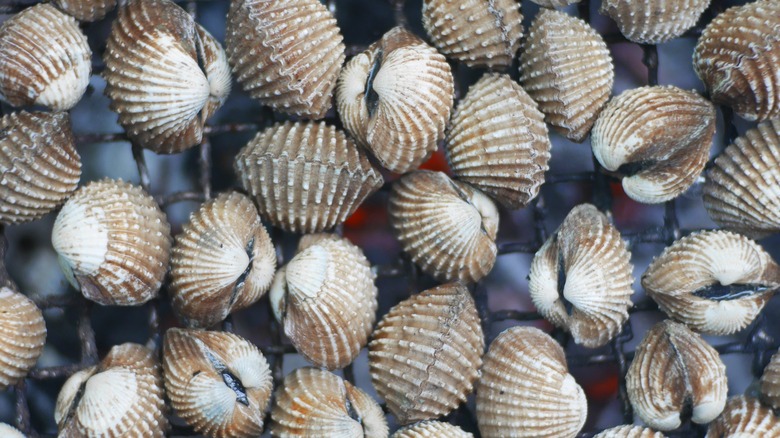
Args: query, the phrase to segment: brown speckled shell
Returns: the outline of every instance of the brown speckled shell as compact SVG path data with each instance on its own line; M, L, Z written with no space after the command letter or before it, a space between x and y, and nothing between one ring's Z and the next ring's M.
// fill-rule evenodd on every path
M464 431L457 426L439 421L423 421L400 429L393 434L390 438L473 438L473 434Z
M618 426L604 431L594 436L594 438L666 438L664 434L652 430L652 429L640 426L630 425L624 425L622 426Z
M737 396L729 399L723 412L717 419L710 424L705 438L773 438L780 437L780 422L771 409L763 406L756 399L744 396Z
M622 34L631 41L644 44L659 44L680 36L695 25L702 14L710 4L710 0L603 0L600 11L603 15L611 17L617 24Z
M780 409L780 352L776 352L772 357L769 363L765 368L761 377L760 385L760 389L762 400L768 405L775 409Z
M66 13L83 22L88 22L100 20L117 5L117 0L54 0L55 4Z
M14 291L7 287L1 287L0 292L0 337L0 390L4 390L22 380L36 363L43 350L47 334L45 322L41 311L34 302L22 294Z

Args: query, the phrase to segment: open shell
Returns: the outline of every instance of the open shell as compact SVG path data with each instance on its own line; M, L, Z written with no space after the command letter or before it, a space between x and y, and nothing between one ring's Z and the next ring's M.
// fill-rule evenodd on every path
M630 425L626 425L622 426L618 426L604 431L594 436L594 438L665 438L665 435L659 432L653 431L652 429L640 426Z
M22 380L36 363L43 350L47 334L45 322L41 311L34 302L22 294L7 287L0 287L0 338L0 390L4 390Z
M725 438L776 437L780 436L780 422L771 409L763 406L756 399L744 396L737 396L729 399L723 412L717 419L710 424L705 438Z
M117 5L117 0L54 0L54 3L62 10L68 14L83 22L88 22L100 20Z
M601 14L608 16L616 22L622 34L631 41L643 44L659 44L680 36L695 25L702 14L710 4L710 0L603 0L600 10Z
M780 409L780 352L776 352L772 357L769 363L764 370L760 382L760 389L762 400L774 409Z
M438 421L423 421L400 429L393 434L390 438L473 438L473 434L464 431L460 428L451 424Z

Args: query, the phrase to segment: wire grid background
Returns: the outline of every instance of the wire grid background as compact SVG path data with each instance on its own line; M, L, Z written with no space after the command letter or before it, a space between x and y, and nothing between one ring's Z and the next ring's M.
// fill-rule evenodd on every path
M579 437L589 437L609 426L634 423L633 411L627 399L624 378L638 342L651 324L663 318L656 305L642 293L638 279L650 258L679 237L710 226L695 186L687 195L659 206L642 206L624 198L617 181L603 173L587 145L569 145L553 132L553 160L540 195L526 208L517 212L502 212L498 243L500 254L493 273L472 288L488 343L505 327L530 323L546 329L565 347L569 367L589 396L589 419ZM166 285L159 298L138 308L104 308L93 304L68 287L52 262L49 234L54 213L38 223L7 228L0 250L10 272L0 272L2 282L13 280L44 310L48 329L47 350L27 378L1 395L0 420L13 423L29 437L56 435L52 411L57 392L67 376L98 361L112 345L131 340L158 347L164 329L177 324L168 303ZM507 271L527 271L531 258L572 207L581 202L591 202L614 219L634 256L636 293L630 319L619 336L603 348L592 350L576 346L566 333L547 324L528 304L526 283L517 278L507 282ZM202 145L168 159L132 146L115 123L115 115L98 108L114 121L106 133L99 116L78 116L81 105L72 111L76 142L85 164L83 181L102 177L101 165L90 156L103 156L103 168L134 166L131 175L119 173L145 187L168 213L175 236L190 212L216 192L236 187L230 168L235 153L255 132L287 117L251 102L236 83L227 105L207 125ZM364 203L363 221L351 221L335 230L362 246L374 266L380 291L378 320L392 305L434 284L398 250L383 214L390 185L386 185ZM348 57L361 51L393 25L406 25L425 39L419 20L421 0L328 0L327 5L336 16L345 36ZM730 394L755 391L755 381L777 347L778 323L765 316L779 307L774 299L755 323L734 337L707 338L721 354L729 369ZM629 44L608 19L596 15L599 4L585 0L567 10L594 24L609 45L617 64L615 96L621 75L634 76L634 86L659 83L659 75L678 66L661 64L658 46ZM282 334L265 299L258 304L227 318L221 329L239 333L258 344L271 365L275 388L291 369L307 365ZM102 61L105 38L116 11L100 22L84 25L93 51L93 79L85 101L100 99ZM221 41L227 0L177 1ZM680 38L684 47L673 46L665 50L690 50L704 26L718 12L741 1L713 0L698 25ZM727 108L722 108L713 156L745 129ZM340 374L376 397L369 380L365 352ZM445 418L478 436L473 397ZM483 72L452 64L458 100ZM280 267L293 252L297 237L271 228ZM177 191L158 161L173 160L191 186ZM0 0L0 21L37 1L31 0ZM706 427L686 422L682 428L666 435L673 437L705 436ZM193 430L174 417L170 436L195 436ZM522 6L526 34L537 7L526 0ZM29 291L52 277L62 293ZM777 238L761 242L777 258ZM333 109L327 114L326 121L341 126ZM508 73L516 80L518 75L516 59ZM619 61L624 54L630 62L622 70ZM557 157L580 162L579 169ZM0 114L14 110L2 103ZM639 58L646 71L637 71ZM127 159L127 148L132 151L132 160ZM50 353L52 343L59 354ZM391 430L397 428L390 416ZM30 277L42 277L36 284Z

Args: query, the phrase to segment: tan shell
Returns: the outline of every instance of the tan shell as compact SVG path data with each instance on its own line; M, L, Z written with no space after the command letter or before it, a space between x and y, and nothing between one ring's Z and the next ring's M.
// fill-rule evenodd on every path
M331 106L333 91L340 70L345 58L345 46L335 19L319 0L288 0L281 3L262 0L232 0L228 14L225 41L230 63L238 81L244 90L263 104L282 112L315 119L323 118Z
M624 425L622 426L618 426L604 431L594 436L593 438L667 438L662 433L653 431L652 429L640 426L630 425Z
M649 86L626 91L611 100L602 112L593 128L592 137L593 153L603 167L622 176L622 185L627 195L638 202L649 203L658 203L673 199L691 186L705 167L715 129L715 108L711 103L693 91L686 91L673 86Z
M192 326L209 327L225 319L229 313L245 308L259 300L269 289L276 269L276 252L269 236L259 217L256 209L249 198L236 192L229 192L203 204L197 212L193 213L176 240L172 253L171 264L171 291L173 307L177 314Z
M240 151L235 160L235 170L247 192L256 200L261 216L276 226L289 231L307 233L317 232L329 229L345 221L369 195L380 188L384 181L378 169L369 162L366 154L361 150L340 130L323 122L287 122L283 124L277 124L261 132Z
M117 0L54 0L54 3L61 9L68 14L83 22L88 22L100 20L117 5Z
M529 278L529 290L532 301L540 313L550 322L571 332L576 343L592 348L603 346L617 335L628 318L628 310L632 305L633 284L631 256L618 230L609 222L608 218L591 204L581 204L571 210L560 227L537 252L532 262Z
M716 418L722 411L726 402L728 388L725 367L717 352L698 335L682 324L666 319L649 330L639 345L626 377L628 396L636 414L649 426L662 431L675 430L685 419L681 415L691 415L694 423L705 424Z
M422 8L422 23L433 43L440 52L471 67L483 67L504 69L510 66L519 47L523 32L522 25L523 16L520 11L521 4L514 0L495 0L487 2L480 0L424 0Z
M609 51L603 39L591 26L582 20L554 10L543 10L535 19L530 28L523 52L520 57L521 83L530 96L539 104L539 108L553 128L572 141L579 142L584 141L611 94L614 80L614 69Z
M30 7L12 17L0 26L0 94L0 98L17 107L34 105L42 105L56 111L71 109L80 100L88 85L91 71L91 53L86 37L80 29L75 19L61 12L50 4L45 3Z
M622 34L631 41L644 44L659 44L678 37L694 26L710 4L710 0L603 0L600 10L601 14L608 16L616 22Z
M473 434L465 432L460 428L451 424L438 421L425 421L409 426L405 427L395 432L390 438L473 438Z
M452 74L444 56L408 31L399 26L388 32L364 52L353 57L345 66L340 75L336 92L338 112L347 131L363 146L369 148L382 166L394 172L403 173L419 167L437 148L438 142L444 138L444 131L452 109L454 87Z
M464 99L460 102L449 127L445 144L449 164L457 178L476 187L506 207L514 209L524 206L537 195L544 180L544 174L548 169L551 145L543 118L535 103L522 88L507 75L486 74L470 88Z
M9 425L4 423L0 423L0 436L3 436L5 438L26 438L24 434L23 434L17 429Z
M60 432L59 437L80 437L85 436L111 438L150 437L163 438L168 425L165 415L164 392L160 368L155 359L153 351L138 344L126 343L112 348L106 357L98 365L84 369L72 375L64 384L57 399L54 416Z
M475 304L467 288L459 283L452 283L424 291L405 300L393 307L382 319L373 333L369 349L369 363L372 382L378 393L387 403L387 407L401 425L447 415L465 401L478 377L484 349L484 340L479 317Z
M59 256L60 266L71 284L89 299L104 305L139 305L157 296L168 266L171 243L170 228L165 215L152 197L139 187L119 180L104 179L84 185L66 202L56 219L52 233L52 244Z
M47 332L45 322L41 311L34 302L22 294L14 291L7 287L0 287L0 338L0 390L4 390L22 380L36 363L44 348Z
M21 111L0 118L0 224L16 224L39 219L64 202L77 188L81 173L81 159L75 148L75 141L71 131L69 115L65 112L51 113Z
M725 231L704 231L687 236L675 242L651 263L642 278L642 284L649 296L658 303L660 308L671 317L686 324L698 332L717 335L729 335L745 328L753 321L780 285L780 268L759 245L743 236Z
M388 438L388 427L383 412L373 399L360 389L330 372L312 368L300 368L287 375L275 394L275 402L271 414L271 433L273 437L284 438L313 437L367 438Z
M780 409L780 352L776 352L772 357L769 363L764 370L760 382L760 389L762 400L768 405L774 409Z
M222 104L229 94L231 85L228 65L225 54L218 42L204 29L195 23L191 16L179 6L168 0L133 0L121 8L108 39L105 56L106 70L103 75L107 82L105 93L111 100L111 109L119 114L119 121L133 142L159 153L174 153L182 151L202 142L204 123Z
M300 354L315 365L329 369L341 368L351 363L366 344L376 317L378 291L374 283L375 276L368 261L360 248L346 240L335 235L321 234L303 236L297 252L287 265L278 270L273 282L269 296L275 316L283 325L284 331Z
M748 131L725 149L707 172L707 178L703 188L704 203L711 218L721 226L757 239L780 231L780 193L776 189L780 184L780 118L759 124L756 128Z
M744 396L737 396L729 399L723 412L708 428L706 438L745 438L758 437L775 438L780 436L780 421L769 408L762 406L758 400Z
M163 350L163 363L166 393L176 414L183 419L199 433L216 438L259 436L263 429L263 418L272 393L272 379L268 364L258 348L245 339L232 333L171 328L166 332Z
M737 114L748 120L764 120L780 117L780 99L777 94L780 87L780 71L777 67L780 62L780 2L773 0L751 2L741 6L733 7L718 15L704 30L694 51L693 62L696 73L706 85L713 102L732 107Z
M571 4L579 3L582 0L531 0L532 2L537 4L543 7L550 8L562 8Z

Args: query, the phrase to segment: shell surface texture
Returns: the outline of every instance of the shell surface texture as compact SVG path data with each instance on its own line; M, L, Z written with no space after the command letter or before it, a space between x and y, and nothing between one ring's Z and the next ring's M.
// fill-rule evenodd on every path
M546 8L562 8L569 5L578 3L582 0L530 0L534 3Z
M769 363L764 370L760 380L760 390L762 401L774 409L780 409L780 352L776 352L771 358Z
M1 287L0 292L0 353L0 390L4 390L22 380L36 363L43 350L47 335L47 331L42 312L35 303L24 295L6 287Z
M106 14L115 8L117 4L117 0L54 0L54 3L62 10L82 22L90 22L99 20L106 16Z
M673 86L647 86L626 91L611 100L600 115L594 126L592 134L592 146L595 157L605 169L622 177L622 186L627 195L638 202L647 203L659 203L673 199L689 188L703 171L715 131L715 108L711 103L693 91L686 91Z
M23 434L17 429L9 425L4 423L0 423L0 436L7 438L26 438L24 434Z
M678 37L693 27L710 4L710 0L604 0L601 5L600 12L614 20L623 35L631 41L642 44L659 44Z
M624 425L608 429L594 436L594 438L665 438L665 435L659 432L653 431L652 429L645 427L633 425Z
M393 434L390 438L473 438L473 434L464 431L457 426L447 423L439 421L424 421L400 429Z
M408 31L399 26L388 32L364 52L353 57L341 71L336 91L337 109L345 128L359 144L370 149L382 166L394 172L403 173L417 168L431 156L444 136L445 127L449 119L453 102L454 84L450 67L443 55Z
M745 438L758 437L775 438L780 436L780 421L770 408L764 406L756 399L745 396L737 396L729 399L723 412L708 428L706 438Z

